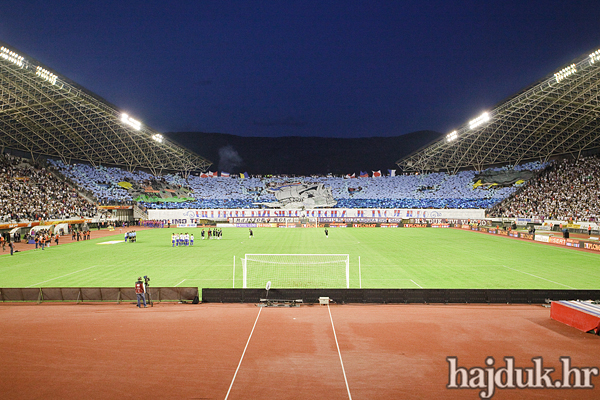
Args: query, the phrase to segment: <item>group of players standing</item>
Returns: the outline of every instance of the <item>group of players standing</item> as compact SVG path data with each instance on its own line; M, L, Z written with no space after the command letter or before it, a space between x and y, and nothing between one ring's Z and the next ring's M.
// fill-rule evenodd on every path
M206 234L204 229L202 229L201 233L201 237L203 241L204 240L206 235L208 240L209 239L213 238L217 239L221 239L222 237L222 229L213 228L212 230L208 229Z
M178 234L173 232L172 237L172 247L187 246L193 245L194 243L194 238L193 234L183 233Z
M187 246L193 246L194 242L194 235L186 233L173 233L171 237L172 241L172 247ZM209 229L206 231L202 228L201 235L201 239L204 240L205 238L209 239L213 238L217 239L221 239L223 234L222 229L215 229Z

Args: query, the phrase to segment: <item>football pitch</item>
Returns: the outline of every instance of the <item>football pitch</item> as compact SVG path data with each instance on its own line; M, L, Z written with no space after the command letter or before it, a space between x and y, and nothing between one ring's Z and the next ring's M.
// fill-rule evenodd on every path
M600 289L600 255L566 248L455 229L417 228L330 228L327 238L323 229L311 228L284 229L270 228L255 228L253 238L249 238L247 228L223 228L223 239L201 240L200 229L163 229L138 231L137 243L124 243L122 234L85 241L53 246L44 250L33 250L0 257L0 287L130 287L139 276L149 275L153 287L168 287L229 288L242 286L241 258L250 253L279 254L348 254L350 262L350 288L394 288L523 289ZM171 247L172 232L194 233L195 245L187 247Z

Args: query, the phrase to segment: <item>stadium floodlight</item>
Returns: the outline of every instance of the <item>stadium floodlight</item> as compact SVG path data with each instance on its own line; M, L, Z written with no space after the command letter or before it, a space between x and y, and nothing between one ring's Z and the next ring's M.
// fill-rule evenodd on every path
M454 132L449 133L446 137L447 142L450 142L457 139L458 135L457 131L452 131Z
M0 57L20 67L23 67L24 63L24 57L4 47L0 47Z
M476 118L470 121L469 120L469 125L470 129L474 129L477 127L490 120L489 114L485 111L483 114Z
M569 76L577 72L576 65L572 64L567 67L564 68L558 72L554 74L557 83L563 80Z
M36 71L36 75L49 82L53 85L56 83L57 76L54 74L39 66L37 66Z
M128 116L128 114L123 113L121 116L121 121L137 130L140 130L141 128L141 122L138 121Z
M592 53L589 55L590 59L590 63L593 64L596 62L600 61L600 50L596 50L596 51Z
M164 137L160 134L157 133L157 134L152 135L152 139L158 142L159 143L163 143L164 139Z

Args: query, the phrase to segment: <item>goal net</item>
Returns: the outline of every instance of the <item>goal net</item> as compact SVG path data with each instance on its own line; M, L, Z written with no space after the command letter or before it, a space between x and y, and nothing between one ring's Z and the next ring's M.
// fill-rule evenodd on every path
M246 254L242 260L243 278L243 288L264 288L269 280L273 288L349 288L349 254Z

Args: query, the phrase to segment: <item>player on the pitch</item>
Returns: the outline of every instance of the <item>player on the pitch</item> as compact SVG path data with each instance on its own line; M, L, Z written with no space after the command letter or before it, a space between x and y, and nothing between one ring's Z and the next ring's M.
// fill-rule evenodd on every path
M201 234L201 239L204 240L205 238L205 231L206 230L202 229Z
M173 232L171 237L172 243L172 247L175 247L177 239L177 235L174 233Z
M190 236L190 245L193 246L194 242L194 237L193 232Z
M251 228L249 228L249 237L250 239L253 238L253 232Z

